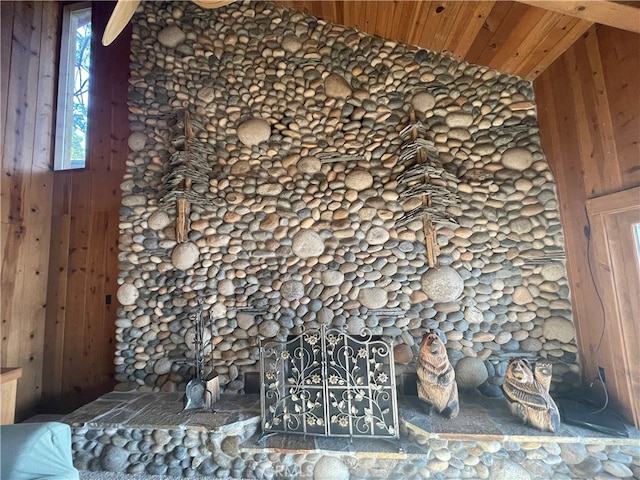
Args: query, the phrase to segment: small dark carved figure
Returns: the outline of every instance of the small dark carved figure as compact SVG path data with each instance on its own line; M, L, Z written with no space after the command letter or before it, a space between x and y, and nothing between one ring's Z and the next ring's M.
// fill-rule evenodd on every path
M510 359L506 373L503 388L511 413L524 423L528 423L539 430L555 432L561 422L558 408L548 392L551 380L551 364L547 362L538 362L532 371L530 363L525 359Z
M419 398L433 406L447 418L455 418L459 412L458 391L455 379L455 372L449 361L444 343L436 332L430 331L423 338L420 348L417 370L418 380L418 394Z

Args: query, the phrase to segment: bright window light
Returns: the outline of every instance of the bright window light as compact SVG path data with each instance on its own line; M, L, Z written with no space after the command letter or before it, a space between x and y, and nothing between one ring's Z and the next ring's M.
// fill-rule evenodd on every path
M91 46L91 8L89 3L66 5L63 9L63 21L59 79L59 84L56 131L56 144L54 170L61 170L85 168L87 160L87 143L88 119Z

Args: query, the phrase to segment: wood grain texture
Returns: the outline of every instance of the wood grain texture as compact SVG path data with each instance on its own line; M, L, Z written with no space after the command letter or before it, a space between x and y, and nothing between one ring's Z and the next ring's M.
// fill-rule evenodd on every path
M600 257L606 256L603 235L587 238L589 223L586 206L590 199L640 185L639 127L640 107L636 83L639 77L640 35L601 26L594 27L534 81L543 148L556 179L567 252L567 266L578 339L584 368L584 379L587 384L597 377L597 366L606 368L609 393L627 415L629 421L638 421L631 403L634 396L630 394L629 379L635 374L618 359L624 342L618 326L608 326L600 348L598 348L606 319L598 294L602 295L604 306L616 301L612 290L600 291L593 280L593 265L588 261L596 250Z
M572 16L578 18L632 32L640 33L640 10L635 6L613 1L603 0L594 1L592 0L585 1L565 0L558 1L536 0L516 0L529 5Z
M608 384L613 384L612 403L622 411L625 417L633 421L637 427L640 423L640 376L636 370L640 359L637 348L640 343L640 327L636 320L640 305L640 299L637 293L640 289L640 259L637 252L637 243L632 226L640 223L640 187L587 200L587 210L591 224L593 248L591 252L591 259L599 292L602 297L608 300L603 302L602 336L602 348L596 352L597 363L605 369Z
M90 127L87 169L56 173L53 208L50 270L51 280L48 293L45 383L46 409L68 411L90 401L111 390L114 385L114 369L116 302L118 267L118 213L121 203L120 184L124 175L129 132L127 113L128 63L121 60L129 55L130 29L125 30L107 49L99 45L99 41L114 3L98 2L93 5L92 26L92 54L93 70L89 116Z
M21 367L24 373L18 384L16 414L18 420L30 415L38 405L41 396L45 315L49 257L51 204L53 181L51 170L53 145L52 130L55 83L54 79L58 14L58 5L53 2L17 2L10 4L2 3L2 71L3 92L2 167L2 202L1 215L2 237L2 348L1 361L3 367ZM5 27L10 34L5 37Z
M312 1L275 0L276 5L290 8L322 19L328 22L340 24L388 39L430 50L445 53L455 58L487 66L504 73L518 75L527 79L534 79L580 37L594 22L519 2L503 1L471 1L467 2L445 1Z

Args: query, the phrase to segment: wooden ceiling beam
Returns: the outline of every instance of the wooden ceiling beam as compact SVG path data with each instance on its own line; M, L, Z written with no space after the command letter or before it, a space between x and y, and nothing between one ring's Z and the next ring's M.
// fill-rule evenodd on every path
M567 0L556 1L538 0L515 0L521 3L553 11L585 20L633 32L640 33L640 8L607 0L598 0L594 1L588 0L579 1Z

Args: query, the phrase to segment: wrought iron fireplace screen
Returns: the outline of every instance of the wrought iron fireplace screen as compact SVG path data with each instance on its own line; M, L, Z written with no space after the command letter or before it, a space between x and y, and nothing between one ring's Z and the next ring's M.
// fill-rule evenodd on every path
M370 335L352 336L339 329L322 328L307 331L284 342L269 342L260 346L262 428L264 432L281 432L329 436L398 438L399 434L393 350L387 343Z

